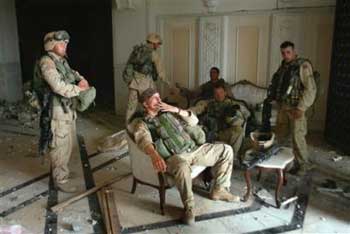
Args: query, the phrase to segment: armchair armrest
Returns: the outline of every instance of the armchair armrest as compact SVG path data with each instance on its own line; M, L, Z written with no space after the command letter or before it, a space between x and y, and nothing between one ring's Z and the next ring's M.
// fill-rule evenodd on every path
M159 180L158 173L154 170L152 162L149 156L144 153L144 152L140 150L134 141L130 136L131 135L127 134L127 138L132 172L134 177L139 180L144 182L155 186L159 186Z

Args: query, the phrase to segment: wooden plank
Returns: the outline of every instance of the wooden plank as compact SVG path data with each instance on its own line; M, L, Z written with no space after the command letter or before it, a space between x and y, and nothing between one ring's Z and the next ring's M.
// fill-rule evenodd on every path
M99 185L92 188L73 197L63 202L52 207L51 208L52 211L55 212L59 212L63 210L66 207L83 198L98 191L102 188L109 185L119 181L125 178L132 174L131 173L127 173L127 174L116 177Z

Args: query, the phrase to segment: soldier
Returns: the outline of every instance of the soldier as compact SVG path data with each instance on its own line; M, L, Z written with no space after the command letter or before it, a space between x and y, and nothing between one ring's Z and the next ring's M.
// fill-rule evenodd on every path
M75 102L79 99L72 100L87 91L92 90L94 99L95 90L90 88L88 82L77 72L70 68L66 59L66 50L70 38L66 30L47 33L44 38L44 48L47 53L36 63L33 83L34 89L38 95L41 110L40 125L41 131L39 143L39 151L43 154L47 152L50 158L51 170L55 186L58 190L69 193L77 190L68 185L69 175L68 163L71 156L75 134L75 125L77 116L75 109Z
M235 155L238 155L238 153L243 141L245 132L244 129L244 125L249 117L250 113L243 103L228 97L223 83L218 83L214 85L214 98L209 100L200 101L195 106L190 108L194 113L201 116L200 119L206 130L207 138L208 142L222 141L232 146Z
M160 58L156 50L162 45L162 41L159 35L154 33L152 33L147 36L146 42L148 43L135 46L129 58L123 74L124 81L128 84L129 90L128 105L126 115L126 125L128 126L133 115L136 112L138 104L138 99L141 93L145 90L149 88L155 88L155 82L159 79L164 81L165 77L165 72Z
M191 91L188 90L177 85L183 95L186 96L191 100L205 100L212 99L214 96L214 88L215 84L220 83L224 84L225 89L228 96L232 98L232 93L228 83L226 83L224 79L220 77L220 72L219 68L213 66L210 70L210 80L207 82L201 85L200 86L197 90Z
M191 134L186 130L188 126L196 128L198 121L197 117L192 112L180 109L162 102L159 93L155 90L150 88L144 91L140 97L140 101L143 105L145 110L145 115L137 121L134 134L135 141L138 145L151 159L155 170L159 172L167 172L174 176L175 182L180 194L184 207L184 214L183 221L187 224L194 224L194 198L192 190L191 165L200 165L209 167L213 167L214 177L213 188L210 194L210 198L214 200L221 200L230 202L239 201L239 197L234 195L226 190L230 187L232 168L233 154L232 149L229 145L204 143Z
M317 90L311 62L306 59L298 57L294 48L294 44L289 41L285 41L280 45L281 53L283 59L280 66L273 76L271 84L269 87L267 99L277 101L279 108L277 120L276 133L277 138L280 142L284 142L287 138L288 134L292 136L293 148L296 160L296 169L299 169L299 174L303 175L307 170L312 168L308 156L307 144L305 137L307 133L307 120L305 113L309 107L313 104L315 99Z

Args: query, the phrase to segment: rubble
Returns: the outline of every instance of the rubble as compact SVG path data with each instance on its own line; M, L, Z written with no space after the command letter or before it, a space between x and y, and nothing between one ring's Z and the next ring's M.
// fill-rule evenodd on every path
M334 156L333 158L332 156L332 161L335 162L341 161L343 158L342 156Z
M6 100L0 100L0 120L15 120L19 122L23 127L35 128L37 126L39 119L39 112L32 107L25 101L13 102L15 103L4 101Z

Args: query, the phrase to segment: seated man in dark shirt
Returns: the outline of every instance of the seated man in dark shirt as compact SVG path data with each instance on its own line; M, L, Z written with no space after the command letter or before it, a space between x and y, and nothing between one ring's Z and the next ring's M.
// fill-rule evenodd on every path
M229 85L223 78L219 78L220 74L220 70L216 67L212 67L210 70L210 80L204 84L200 85L198 89L191 91L187 89L180 87L177 85L180 90L182 95L187 97L190 100L206 100L214 98L214 86L219 83L223 84L226 92L229 97L232 97L232 93Z

